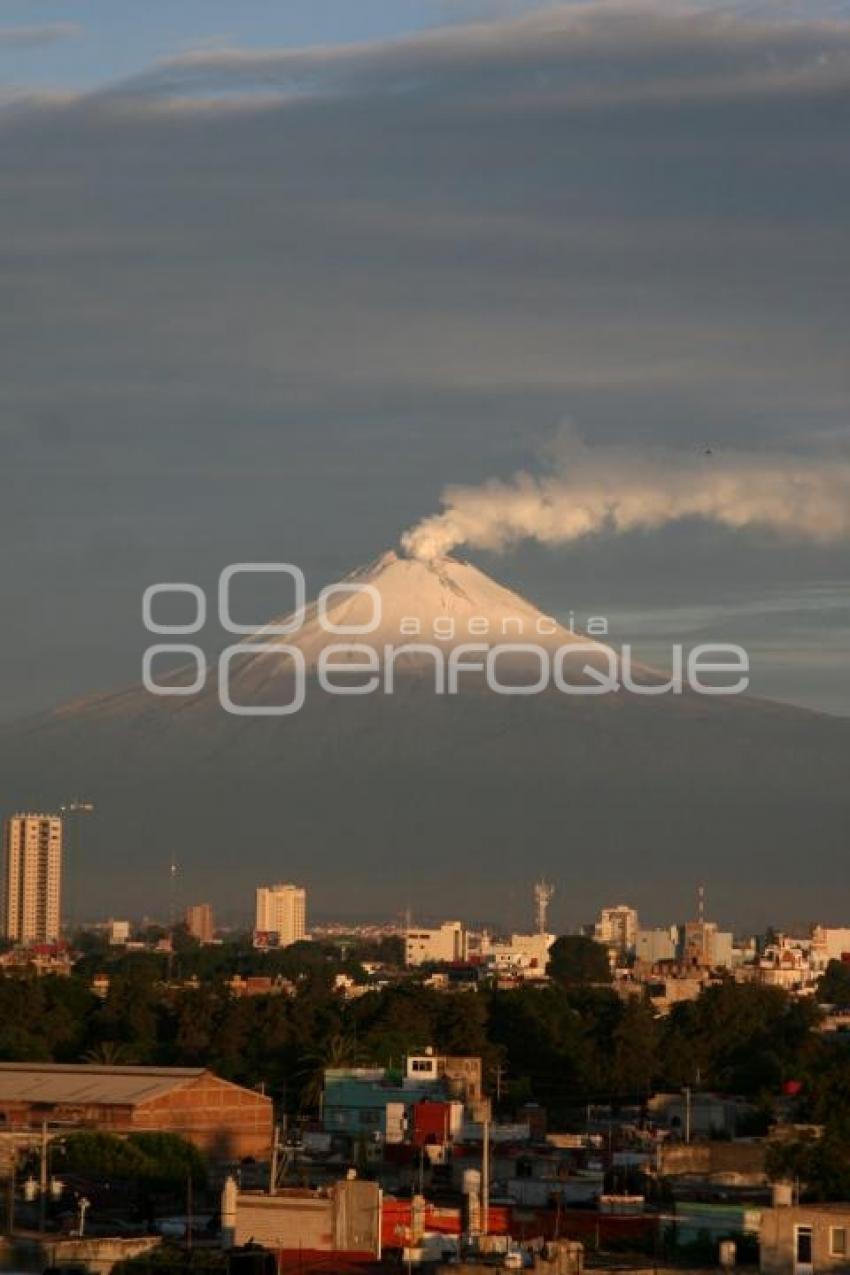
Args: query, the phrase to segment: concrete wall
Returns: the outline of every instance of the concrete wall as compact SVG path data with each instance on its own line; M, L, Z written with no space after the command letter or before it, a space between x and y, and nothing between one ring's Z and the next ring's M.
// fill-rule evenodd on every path
M64 1263L82 1263L98 1275L108 1275L117 1263L148 1251L162 1243L159 1236L124 1238L61 1239L0 1241L0 1270L41 1272L46 1266Z
M766 1182L765 1167L765 1145L760 1142L733 1142L712 1141L699 1143L664 1146L661 1155L661 1173L665 1176L693 1175L706 1176L721 1176L758 1183Z

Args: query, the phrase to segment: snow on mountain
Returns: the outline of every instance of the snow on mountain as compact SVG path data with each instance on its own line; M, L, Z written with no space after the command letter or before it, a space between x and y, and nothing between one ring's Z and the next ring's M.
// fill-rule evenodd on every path
M409 671L433 663L419 647L431 644L445 653L466 644L535 644L552 651L565 645L602 650L600 644L565 628L524 598L507 589L469 562L449 557L425 561L388 551L371 563L350 573L338 586L333 586L322 609L316 600L308 604L299 625L293 613L274 619L244 640L244 645L273 647L280 642L293 645L302 653L308 673L316 668L323 650L330 646L368 646L383 660L387 648L411 648L398 663ZM252 661L266 669L274 655L272 650L256 652ZM294 631L283 635L276 630L295 626ZM288 664L288 656L280 655L280 665ZM341 651L338 656L344 663L347 652Z

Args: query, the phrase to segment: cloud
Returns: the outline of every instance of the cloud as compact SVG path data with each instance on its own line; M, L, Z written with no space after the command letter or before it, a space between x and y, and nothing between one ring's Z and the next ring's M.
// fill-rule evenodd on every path
M39 48L59 43L76 38L81 34L82 29L78 24L69 22L56 22L37 25L26 25L10 27L0 27L0 48Z
M786 539L828 543L850 539L850 461L728 453L715 455L710 448L696 454L657 450L649 454L622 447L587 447L575 438L561 473L542 477L521 473L509 483L491 481L480 486L456 486L445 489L442 512L418 523L402 536L402 546L412 555L426 559L444 556L460 545L499 552L521 540L534 540L543 545L564 545L593 535L655 530L686 519L702 519L733 530L769 530Z
M746 94L796 94L845 82L850 71L850 26L847 22L751 21L733 18L728 14L622 3L562 3L495 22L478 21L381 42L274 49L204 46L166 59L148 71L115 87L111 94L143 99L152 95L175 103L182 97L276 92L288 100L356 95L417 97L439 91L444 102L457 101L476 111L508 96L515 110L539 109L546 104L589 108L640 100L691 99Z

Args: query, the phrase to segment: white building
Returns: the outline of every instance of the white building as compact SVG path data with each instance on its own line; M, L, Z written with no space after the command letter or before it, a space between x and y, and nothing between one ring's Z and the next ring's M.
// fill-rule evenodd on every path
M480 958L499 974L517 977L527 980L545 979L550 949L555 940L556 935L543 933L527 934L512 934L507 942L494 942L485 931L481 936L479 946Z
M651 965L662 961L672 961L676 959L678 939L676 926L665 929L659 928L648 930L638 930L636 937L635 952L637 961Z
M107 940L110 945L119 946L125 945L129 942L131 933L131 926L129 920L122 920L110 919L106 925Z
M595 925L593 937L599 942L623 955L634 953L639 926L637 910L625 905L618 905L613 907L603 908Z
M814 987L815 977L810 961L809 944L807 940L799 940L783 935L778 935L775 943L766 946L755 966L757 980L763 984L781 987L788 991L799 991Z
M811 961L813 966L824 971L831 960L840 961L846 954L850 954L850 928L831 928L817 925L812 928L811 941Z
M62 819L56 815L34 814L16 814L7 820L5 830L5 855L3 885L3 933L6 938L19 944L56 942L60 937L61 921Z
M256 916L254 941L256 946L270 946L285 947L304 939L306 935L306 890L293 884L279 884L258 887L256 891Z
M405 935L405 959L407 967L433 963L464 961L468 958L469 944L468 935L461 921L444 922L439 928L409 928Z

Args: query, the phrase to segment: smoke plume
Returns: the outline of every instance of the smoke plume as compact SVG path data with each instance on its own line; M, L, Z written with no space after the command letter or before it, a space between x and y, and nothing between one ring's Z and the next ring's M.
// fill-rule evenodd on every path
M499 552L519 540L532 539L546 545L564 544L596 533L652 530L685 518L705 519L733 529L763 528L789 539L827 543L850 538L850 461L808 461L789 455L772 456L738 453L651 451L642 455L624 447L589 447L573 441L564 462L551 475L535 476L522 472L507 482L492 480L480 486L448 486L441 497L442 511L418 523L402 535L402 548L412 556L427 559L443 556L462 544Z

